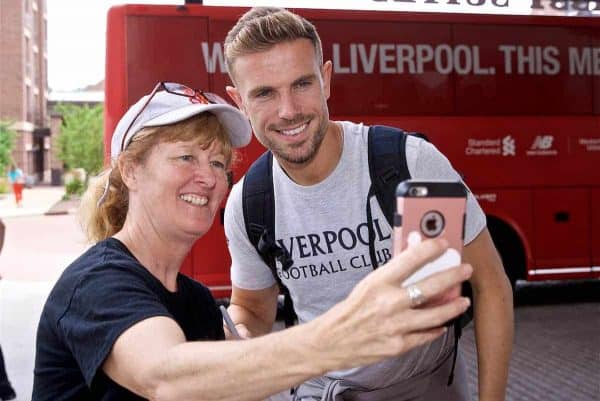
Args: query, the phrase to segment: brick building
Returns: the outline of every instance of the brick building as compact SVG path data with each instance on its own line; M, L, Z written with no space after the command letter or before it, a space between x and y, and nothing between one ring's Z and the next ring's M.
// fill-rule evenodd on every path
M14 128L18 133L13 159L34 182L50 182L51 174L49 163L51 148L49 121L47 110L47 29L46 0L0 0L0 120L12 122Z

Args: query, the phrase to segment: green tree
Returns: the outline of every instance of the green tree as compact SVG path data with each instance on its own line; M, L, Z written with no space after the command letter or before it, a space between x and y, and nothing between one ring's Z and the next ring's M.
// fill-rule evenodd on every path
M3 121L0 121L0 173L2 177L7 173L7 169L10 164L12 160L11 154L15 144L15 140L17 133L11 127L11 123Z
M82 106L67 104L60 104L55 108L62 116L61 132L58 138L59 150L58 158L64 162L66 169L83 168L86 173L86 185L89 176L100 172L103 166L103 109L102 105L88 106L86 105Z

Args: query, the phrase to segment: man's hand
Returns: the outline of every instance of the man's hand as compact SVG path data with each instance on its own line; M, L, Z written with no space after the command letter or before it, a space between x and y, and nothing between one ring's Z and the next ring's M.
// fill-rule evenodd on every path
M239 337L237 337L233 334L231 332L225 324L223 326L225 334L226 339L229 340L240 340L253 338L251 332L247 329L246 325L242 323L237 323L235 327L239 335Z
M242 338L251 338L260 336L271 332L276 317L277 309L277 299L279 292L279 288L277 284L272 285L274 286L259 290L247 290L233 286L231 300L228 310L234 323Z

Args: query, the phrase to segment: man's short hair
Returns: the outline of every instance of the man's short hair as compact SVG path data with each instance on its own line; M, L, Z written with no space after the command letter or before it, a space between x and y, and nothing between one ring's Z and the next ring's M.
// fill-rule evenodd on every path
M244 55L265 51L280 43L293 41L299 39L307 39L311 41L314 47L317 62L320 67L323 63L322 44L314 25L307 20L283 8L267 7L255 7L245 13L228 33L225 40L224 49L225 58L230 77L233 79L233 65L237 57Z

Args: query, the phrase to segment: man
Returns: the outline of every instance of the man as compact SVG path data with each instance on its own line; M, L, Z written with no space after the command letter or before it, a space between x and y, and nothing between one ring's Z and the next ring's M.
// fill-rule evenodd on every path
M370 184L367 155L367 127L360 124L330 121L327 104L333 65L328 61L323 63L321 43L314 26L304 19L286 10L273 8L254 8L244 15L230 31L225 42L225 55L229 73L234 86L227 88L228 94L249 118L257 139L273 153L273 182L275 201L275 240L289 251L296 267L305 266L304 274L294 276L278 270L281 280L289 290L300 322L308 322L326 311L346 296L358 282L372 271L370 263L354 264L357 257L369 254L368 246L356 240L349 246L332 240L335 233L351 232L366 221L365 211ZM396 359L390 359L378 364L346 371L330 372L324 377L302 384L296 394L296 398L310 400L330 400L347 391L357 399L374 400L469 400L464 364L459 357L453 386L446 385L452 363L453 335L450 330L446 336ZM511 289L485 223L485 217L473 196L469 193L463 259L474 267L474 272L470 280L474 295L475 331L478 351L479 391L480 401L504 400L513 332L512 298ZM245 230L242 206L242 181L232 189L225 212L225 228L232 260L232 295L230 311L237 328L246 337L260 336L270 331L275 318L278 289L275 279L250 242ZM420 139L408 137L406 144L406 158L411 177L427 179L460 179L447 160L434 146ZM381 231L374 244L379 255L389 255L391 247L391 229L376 201L371 203L374 221ZM335 265L325 273L311 274L306 266Z

